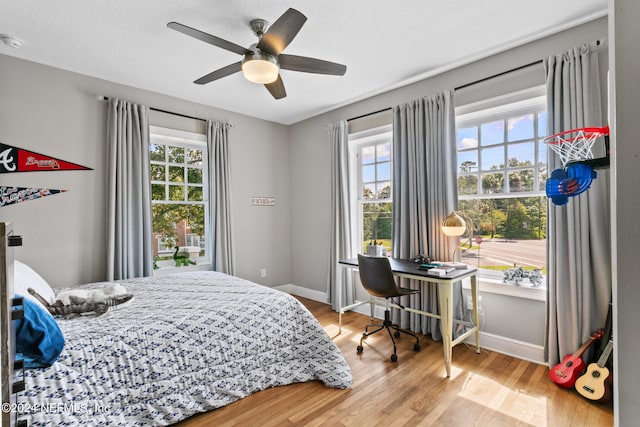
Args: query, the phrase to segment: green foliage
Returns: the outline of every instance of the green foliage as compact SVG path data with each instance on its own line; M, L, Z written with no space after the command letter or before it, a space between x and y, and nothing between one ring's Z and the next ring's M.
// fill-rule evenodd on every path
M391 239L392 237L392 202L384 202L380 203L363 203L363 223L364 232L363 236L366 241L374 240Z
M150 160L153 161L165 161L165 145L159 144L150 144L149 148L150 154Z
M484 194L498 194L504 192L504 174L500 172L498 173L490 173L482 175L482 189Z
M184 182L184 168L179 166L170 166L168 167L169 173L169 181L173 182L177 182L179 183Z
M377 197L379 199L391 199L391 186L389 185L387 185L381 189L379 189Z
M471 219L474 227L474 233L492 237L500 236L509 239L546 239L546 197L536 197L504 198L503 199L491 198L459 201L459 209L466 217ZM507 180L508 188L505 188L505 181L504 164L492 167L493 172L481 174L482 186L482 194L491 195L498 195L508 190L511 194L531 191L535 188L534 183L535 176L533 166L529 160L521 161L516 158L509 158L507 162L509 168L520 168L518 169L509 169ZM458 191L460 195L478 195L478 180L477 175L464 175L477 169L477 163L468 161L460 165L458 181ZM546 179L546 169L542 169L540 179Z
M167 161L170 163L184 163L185 159L185 150L183 147L167 146Z
M546 196L534 197L511 198L497 199L480 199L459 201L459 208L463 216L472 220L475 235L479 234L491 238L499 236L508 239L546 239Z
M506 238L517 239L523 239L527 238L527 232L526 228L527 220L527 214L526 209L520 201L516 199L508 200L507 213L507 218L502 229L502 233Z
M176 228L177 224L185 220L191 229L192 233L202 236L204 235L204 206L200 205L164 204L152 204L152 217L153 231L160 234L166 245L171 247L177 245L177 239Z
M188 182L191 184L202 184L203 182L203 176L202 169L196 168L189 168L187 169L188 177Z
M458 177L458 188L459 194L464 195L473 195L477 194L478 190L478 179L476 175L466 175Z
M185 223L192 233L204 237L204 204L192 205L184 202L200 202L204 201L203 188L203 150L198 148L189 148L153 143L149 147L151 163L150 167L151 187L152 211L152 221L153 233L159 233L165 245L172 247L178 244L177 228L179 224Z
M473 161L465 161L460 164L460 172L469 173L467 172L472 172L477 169L477 162Z

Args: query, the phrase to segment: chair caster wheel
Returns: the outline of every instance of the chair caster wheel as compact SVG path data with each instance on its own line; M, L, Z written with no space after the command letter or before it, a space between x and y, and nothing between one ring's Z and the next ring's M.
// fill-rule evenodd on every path
M390 358L391 362L397 362L397 356L394 352L394 354L392 354Z
M401 334L400 333L399 331L395 331L394 333L394 337L397 338L399 338Z
M363 346L358 345L356 349L357 351L357 353L362 353L363 351Z
M413 346L414 351L416 351L416 352L420 351L421 348L419 344L414 344L414 348Z

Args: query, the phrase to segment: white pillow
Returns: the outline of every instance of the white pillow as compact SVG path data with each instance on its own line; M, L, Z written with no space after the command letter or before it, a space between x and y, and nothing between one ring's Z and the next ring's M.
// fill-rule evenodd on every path
M48 283L36 272L28 266L20 261L14 260L14 292L24 297L37 302L42 305L35 297L28 292L28 288L32 288L41 296L51 304L55 303L55 293Z

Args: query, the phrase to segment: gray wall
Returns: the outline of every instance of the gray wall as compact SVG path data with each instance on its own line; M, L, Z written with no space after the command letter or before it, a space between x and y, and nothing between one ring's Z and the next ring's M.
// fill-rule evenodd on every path
M24 239L24 247L16 251L16 257L30 264L55 286L70 286L105 278L105 105L97 101L96 94L118 97L168 110L234 124L231 134L231 156L234 223L238 276L271 285L289 283L326 293L329 216L329 152L324 125L345 118L358 116L498 73L607 35L607 20L601 19L582 26L426 80L351 105L288 127L0 55L0 142L39 152L92 167L94 171L25 173L0 175L0 185L63 188L67 193L3 208L0 212L0 221L11 221ZM611 28L612 106L614 133L612 140L614 204L612 231L614 270L614 327L618 338L615 351L616 425L635 425L640 406L640 395L636 390L640 372L635 365L640 348L635 305L640 299L636 268L637 251L633 250L640 238L637 216L640 183L638 101L640 97L640 58L637 53L640 35L637 19L640 14L640 4L635 0L610 0L612 18L615 26ZM485 331L541 345L544 320L544 302L484 294ZM278 198L275 208L250 208L250 196L272 196ZM195 126L179 119L155 116L154 120L189 130ZM268 269L268 277L260 280L259 269Z
M234 221L239 275L260 282L259 268L268 268L267 284L294 284L322 292L326 292L329 216L329 153L324 125L341 119L361 115L495 74L607 35L607 20L602 19L563 33L385 94L374 97L289 127L278 125L152 93L27 62L0 55L0 142L39 152L92 167L92 172L51 172L0 175L0 185L65 188L67 193L0 209L0 220L13 222L17 231L24 236L24 247L16 251L16 257L30 264L55 286L68 286L104 279L105 273L105 107L95 99L98 94L124 98L160 108L234 124L231 135L231 155ZM635 425L640 407L640 394L636 391L640 376L636 361L640 348L640 331L637 327L636 304L640 299L636 265L640 228L637 218L640 194L637 189L640 185L638 100L640 96L640 58L636 47L640 44L640 28L637 24L640 8L638 0L609 0L614 24L611 29L612 98L613 152L612 177L613 193L614 326L618 338L615 351L615 425ZM501 296L484 295L486 327L497 334L539 344L530 331L542 327L544 303ZM250 196L273 196L278 199L276 208L250 208ZM192 126L178 120L180 128ZM521 325L532 325L525 333Z
M636 0L609 0L612 24L610 30L611 95L612 153L612 241L614 321L613 328L615 342L614 351L614 419L617 426L637 426L640 413L640 394L638 388L640 373L637 363L640 352L640 330L638 326L638 303L640 299L640 290L637 265L638 259L638 243L640 239L640 223L637 218L640 201L640 123L638 119L640 94L640 28L637 21L640 14L640 3Z
M267 285L290 283L289 174L290 161L287 127L237 114L9 57L0 54L0 142L92 167L93 171L18 173L0 175L0 185L67 189L66 193L1 208L0 221L12 221L15 230L23 236L24 246L16 251L16 258L28 263L55 287L75 286L81 283L104 280L106 269L106 148L106 103L97 100L97 95L122 98L157 108L233 124L230 134L230 157L235 249L238 275ZM194 131L194 122L160 114L152 114L152 121ZM276 207L250 207L250 196L268 196L277 198ZM260 278L260 268L267 268L267 278Z
M424 96L432 95L443 90L450 89L536 61L574 46L607 37L607 19L603 18L558 34L418 82L365 100L292 125L289 130L289 138L291 142L291 213L292 283L322 292L327 291L328 252L329 239L330 173L329 150L325 125L339 120L358 116L386 108ZM486 316L484 331L537 345L543 345L545 303L541 301L507 297L488 293L483 295ZM478 90L469 88L466 95L470 103L477 94L469 94ZM505 92L511 91L511 79L505 86Z

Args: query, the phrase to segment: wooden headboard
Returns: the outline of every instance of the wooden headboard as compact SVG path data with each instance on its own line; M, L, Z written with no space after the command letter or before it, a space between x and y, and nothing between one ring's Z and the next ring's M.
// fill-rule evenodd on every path
M17 426L26 425L26 421L18 421L18 414L15 409L17 393L24 390L24 379L19 379L15 372L22 369L21 364L15 362L15 321L23 316L22 299L16 300L13 285L13 247L22 245L21 237L14 235L10 223L0 222L0 338L0 350L1 354L0 361L0 394L2 399L1 426ZM3 409L11 409L6 411Z

